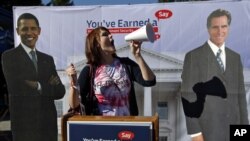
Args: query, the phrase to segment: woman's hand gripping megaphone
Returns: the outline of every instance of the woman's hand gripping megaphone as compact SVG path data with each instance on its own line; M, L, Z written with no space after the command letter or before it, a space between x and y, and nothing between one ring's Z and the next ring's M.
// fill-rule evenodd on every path
M135 40L129 42L131 53L136 57L140 56L141 55L140 51L141 53L141 47L142 41L133 41Z

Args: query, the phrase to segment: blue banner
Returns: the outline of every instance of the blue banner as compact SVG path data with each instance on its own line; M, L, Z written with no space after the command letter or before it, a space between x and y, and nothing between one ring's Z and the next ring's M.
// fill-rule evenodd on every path
M120 123L114 122L97 122L93 123L89 122L77 121L79 122L68 122L68 141L152 141L152 134L153 132L152 127L152 123L147 122L149 123L131 122L127 123L119 122Z

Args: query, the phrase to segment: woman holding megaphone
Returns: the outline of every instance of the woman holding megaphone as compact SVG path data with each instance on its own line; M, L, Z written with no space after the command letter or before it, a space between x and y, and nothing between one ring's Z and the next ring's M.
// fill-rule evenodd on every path
M104 27L98 27L93 30L88 34L86 38L85 53L87 60L87 64L82 70L78 78L74 65L72 63L66 70L66 71L70 78L71 84L69 100L70 107L70 111L75 111L73 112L89 115L118 116L127 116L131 115L134 116L138 115L138 110L135 93L134 86L134 82L136 82L143 86L154 86L156 83L156 78L154 74L145 61L141 55L141 41L130 41L129 43L131 50L131 52L135 58L135 62L127 57L118 57L116 54L116 50L114 45L114 41L112 36L108 29Z

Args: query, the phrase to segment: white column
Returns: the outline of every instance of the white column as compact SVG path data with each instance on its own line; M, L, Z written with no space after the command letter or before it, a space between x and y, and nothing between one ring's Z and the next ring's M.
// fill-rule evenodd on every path
M152 88L150 87L144 87L144 116L152 116Z

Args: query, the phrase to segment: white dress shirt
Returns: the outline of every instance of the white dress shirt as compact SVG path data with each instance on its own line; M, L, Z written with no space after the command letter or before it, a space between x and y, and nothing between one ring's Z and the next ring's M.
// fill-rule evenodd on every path
M219 49L221 49L221 51L222 51L220 55L222 62L224 66L224 72L226 68L226 58L225 47L225 43L223 43L223 45L219 47L217 46L209 40L208 39L208 43L210 47L215 55L216 56Z
M30 52L32 49L24 44L22 42L21 44L22 46L25 51L30 58L31 60L32 58L32 57L30 53ZM36 89L40 91L41 90L41 86L39 82L37 82L38 84L38 88ZM32 50L36 52L36 49L35 48ZM36 56L36 61L37 59L37 54Z

